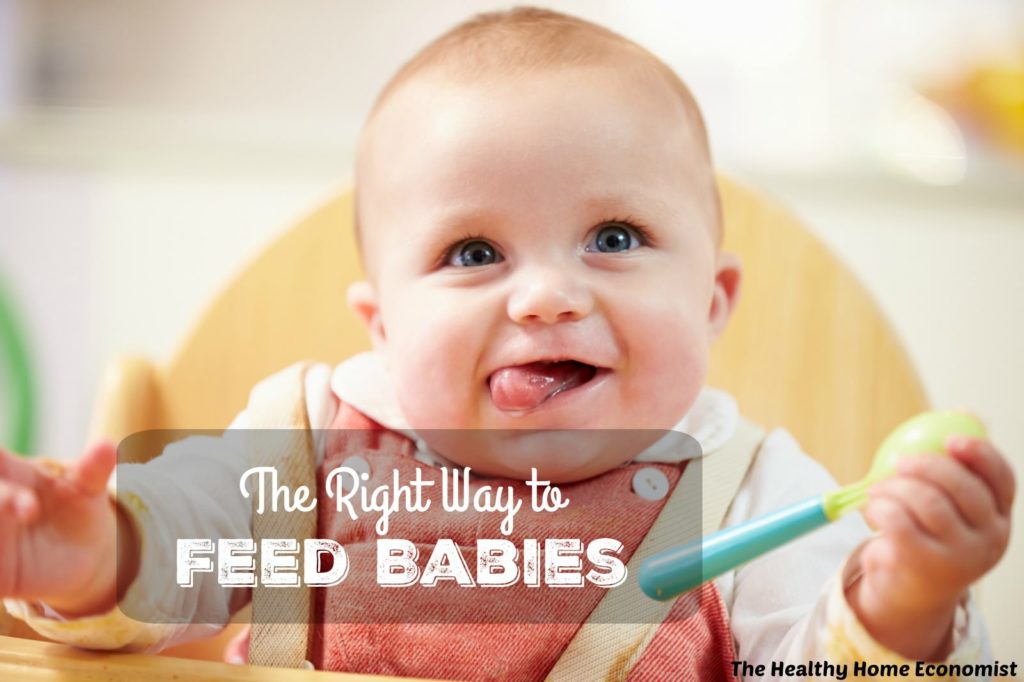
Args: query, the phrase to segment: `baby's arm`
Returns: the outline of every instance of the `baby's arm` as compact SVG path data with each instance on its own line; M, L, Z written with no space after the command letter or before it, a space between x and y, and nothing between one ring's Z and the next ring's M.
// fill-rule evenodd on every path
M906 660L869 633L848 601L845 589L855 582L862 571L855 553L871 536L861 516L855 514L760 558L717 581L730 611L731 623L738 647L738 658L753 663L766 664L769 673L772 660L798 664L813 660L851 663L856 659L882 663ZM791 435L777 430L768 437L725 521L728 526L833 488L835 484L822 467L802 453ZM976 662L986 656L981 618L965 594L945 632L952 640L948 659Z
M37 518L17 531L21 560L15 568L20 575L29 575L49 565L51 575L44 574L35 585L13 585L3 591L8 611L48 638L82 647L101 649L154 650L170 644L217 632L248 597L240 591L226 592L200 574L194 590L173 589L173 571L176 537L245 537L249 535L249 507L235 502L241 495L224 495L225 485L237 491L236 469L245 467L245 453L226 437L192 437L170 445L159 457L146 464L119 465L116 502L104 487L113 462L114 452L89 501L105 513L85 514L83 504L67 498L42 500ZM96 584L102 599L61 589L61 582ZM70 530L65 534L55 534L50 528L62 523ZM42 546L39 553L26 553L35 542ZM115 582L121 582L120 599L115 599ZM89 557L94 552L108 559L91 561ZM106 519L122 519L120 529ZM117 564L108 558L119 556Z
M106 492L97 493L97 499L113 516L115 508L127 523L119 539L132 538L138 543L116 575L135 577L123 586L118 608L113 608L113 594L107 601L85 610L66 602L55 603L45 592L9 591L0 581L0 596L18 596L4 601L7 609L46 637L79 646L100 649L156 650L197 637L215 635L250 598L249 590L222 588L213 573L195 573L195 589L147 589L147 580L167 585L167 571L173 569L177 538L249 537L251 533L251 503L239 494L239 478L250 465L246 452L244 430L249 424L244 410L223 437L191 437L171 445L158 457L143 465L121 465L117 469L118 504L112 504ZM326 428L333 414L334 401L329 388L330 368L322 364L306 373L307 411L314 428ZM112 562L98 573L112 585L116 569ZM113 527L101 533L106 548L116 545ZM50 545L59 549L67 546L60 539L49 539ZM4 539L0 535L0 557L8 556ZM74 562L61 565L61 575L66 578L67 566L82 565ZM7 523L0 507L0 530ZM107 473L100 477L100 491Z
M106 482L114 466L116 452L110 443L99 443L86 451L78 461L68 465L22 459L0 449L0 595L44 600L65 612L86 615L109 610L116 601L115 574L127 575L133 560L131 547L126 543L116 546L116 532L129 530L127 520L110 501L106 492ZM120 571L117 564L119 559L125 564Z

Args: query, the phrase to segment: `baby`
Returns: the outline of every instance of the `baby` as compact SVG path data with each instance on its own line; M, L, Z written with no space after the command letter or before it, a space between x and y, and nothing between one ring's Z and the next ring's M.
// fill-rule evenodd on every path
M594 491L621 501L624 516L662 505L687 457L650 448L580 447L551 458L527 437L509 437L485 450L433 430L685 429L711 458L737 431L736 404L723 392L704 388L710 345L723 330L737 301L742 269L736 257L723 251L720 207L704 126L693 98L674 72L644 49L605 29L548 10L520 9L477 17L443 35L402 68L382 92L360 138L357 164L357 225L367 281L352 285L347 299L368 327L375 350L332 369L317 366L306 376L306 411L314 428L372 427L405 439L419 460L467 466L480 475L525 481L533 469L583 499ZM945 458L909 458L895 477L874 487L863 517L879 532L872 536L856 515L715 580L701 609L705 634L654 638L631 672L636 678L736 679L746 672L731 662L982 661L987 655L982 625L967 588L996 564L1007 546L1014 476L1001 454L986 441L952 438ZM91 648L153 649L195 635L201 628L136 624L113 608L161 542L137 509L111 503L104 488L115 461L111 445L96 445L61 474L5 454L0 458L0 589L9 610L49 637ZM323 667L438 677L545 677L577 629L544 634L545 650L532 651L540 637L496 639L479 626L464 625L461 637L395 628L363 657L320 657ZM237 490L239 465L223 465L233 457L176 445L152 462L118 474L177 537L231 536L199 512L223 491ZM730 525L833 487L828 476L781 429L766 436L724 521ZM225 597L201 596L174 606L187 623L198 610L234 612L248 596L237 590L226 603L197 604ZM218 520L240 535L251 533L249 504L224 503ZM625 539L627 560L650 524L649 518L636 537ZM659 472L639 490L633 470ZM331 443L318 443L320 461L332 459Z

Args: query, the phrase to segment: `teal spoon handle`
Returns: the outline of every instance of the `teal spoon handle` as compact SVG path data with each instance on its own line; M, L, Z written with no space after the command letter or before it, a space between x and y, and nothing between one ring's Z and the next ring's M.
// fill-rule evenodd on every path
M831 519L826 513L823 497L815 497L712 534L699 540L655 554L642 563L637 574L638 583L645 594L653 599L664 601L669 600L792 540L829 523Z
M658 553L642 563L637 573L639 586L646 595L657 600L669 600L790 541L826 524L863 505L868 500L867 492L871 485L893 474L898 459L908 453L942 453L947 436L957 434L978 438L986 438L985 426L973 415L960 411L925 412L904 422L887 437L875 454L873 466L866 477L850 485L723 530L699 540Z

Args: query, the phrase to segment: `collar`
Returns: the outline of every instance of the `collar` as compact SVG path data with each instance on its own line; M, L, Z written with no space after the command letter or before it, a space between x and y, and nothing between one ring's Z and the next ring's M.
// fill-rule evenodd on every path
M335 367L331 379L331 389L340 400L358 410L384 427L410 437L417 443L418 457L432 464L446 464L444 458L429 450L408 423L401 412L394 394L387 366L381 353L370 351L355 355ZM676 463L713 452L726 443L735 432L738 420L738 409L735 399L725 391L704 387L691 408L671 430L691 435L701 446L700 452L693 450L680 452L678 448L672 448L669 439L663 439L655 443L634 459L639 462Z

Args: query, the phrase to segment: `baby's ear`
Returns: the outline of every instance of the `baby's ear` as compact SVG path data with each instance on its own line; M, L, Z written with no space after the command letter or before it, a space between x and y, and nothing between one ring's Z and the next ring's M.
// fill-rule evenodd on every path
M742 265L737 255L726 252L720 252L718 256L713 294L709 311L709 332L712 339L717 338L724 330L738 301L741 287L742 273Z
M386 341L386 338L380 314L376 293L372 284L367 281L357 281L350 285L347 294L347 300L349 307L365 322L374 350L382 350Z

